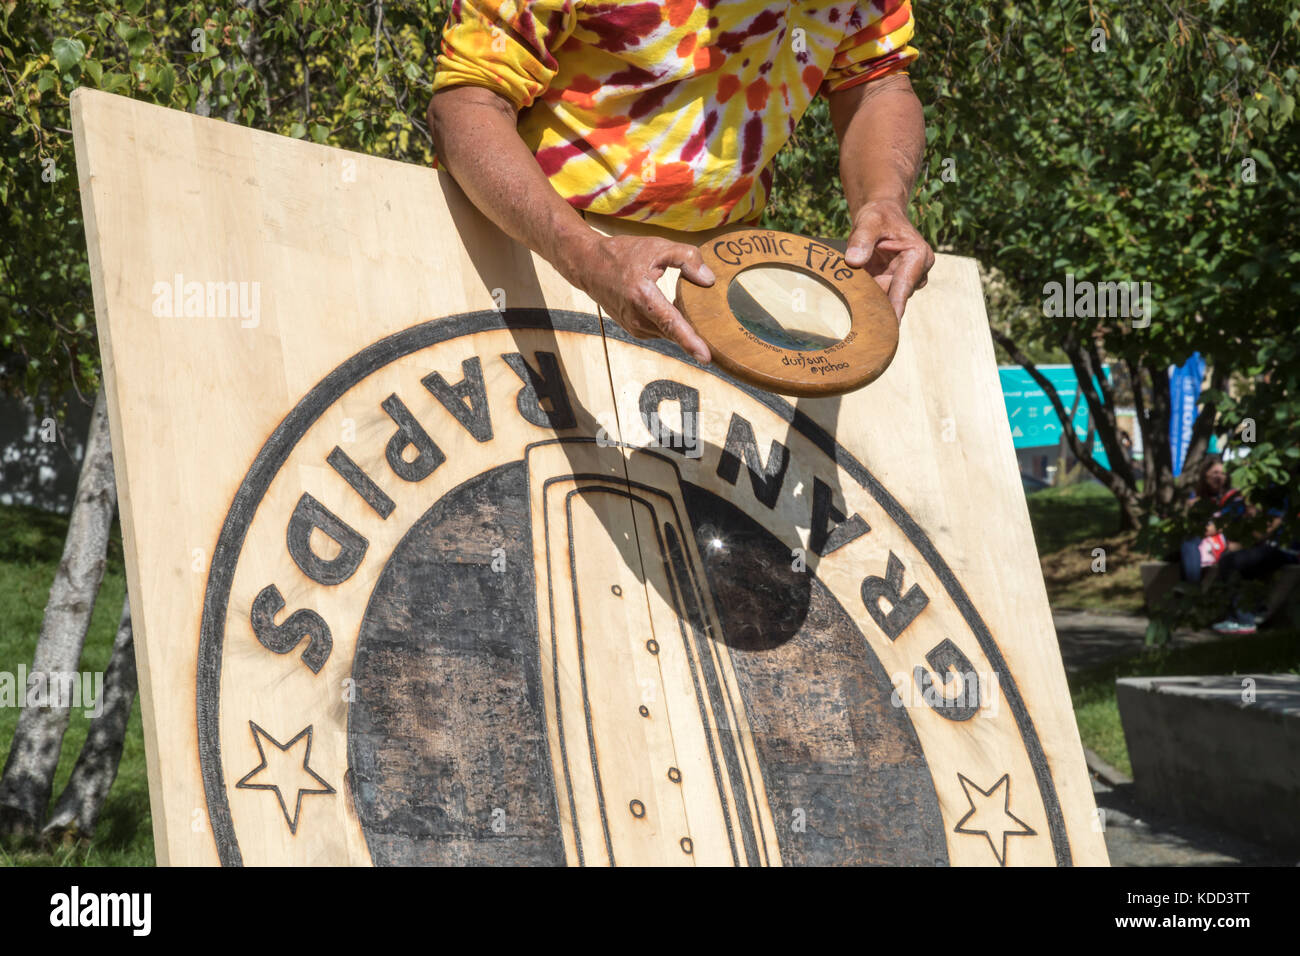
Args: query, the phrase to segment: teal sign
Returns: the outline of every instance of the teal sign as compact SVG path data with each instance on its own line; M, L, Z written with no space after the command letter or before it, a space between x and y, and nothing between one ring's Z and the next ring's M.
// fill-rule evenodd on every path
M1061 421L1043 390L1022 367L999 367L999 375L1014 445L1017 449L1058 445L1061 439ZM1074 404L1078 389L1078 382L1073 368L1068 365L1038 365L1038 370L1054 387L1067 412ZM1076 435L1081 441L1086 437L1089 417L1086 399L1080 394L1072 423ZM1099 439L1094 436L1093 457L1104 467L1109 467L1108 459ZM1109 382L1111 369L1104 365L1103 371Z

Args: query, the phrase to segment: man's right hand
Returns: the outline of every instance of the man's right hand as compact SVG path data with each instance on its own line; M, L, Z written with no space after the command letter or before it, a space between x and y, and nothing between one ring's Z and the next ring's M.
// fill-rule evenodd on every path
M713 285L716 277L704 263L698 249L691 245L654 237L618 236L608 237L593 232L565 263L566 278L593 298L608 316L635 338L666 337L705 365L712 360L708 347L689 323L659 289L657 281L670 266L678 268L687 280L706 287Z
M680 268L687 280L707 287L715 281L695 246L659 238L625 236L607 237L591 228L555 190L518 133L516 106L501 94L474 85L442 89L432 97L428 113L430 129L440 164L454 176L476 207L506 233L550 261L570 283L588 293L614 321L636 338L668 337L704 364L712 360L707 346L681 314L658 289L656 282L670 266Z

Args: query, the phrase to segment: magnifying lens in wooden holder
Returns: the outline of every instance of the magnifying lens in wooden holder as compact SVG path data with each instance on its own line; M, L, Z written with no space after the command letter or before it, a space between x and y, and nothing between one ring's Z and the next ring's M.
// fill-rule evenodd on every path
M717 277L713 286L705 288L679 277L675 304L711 349L714 362L737 379L772 392L802 397L823 397L847 393L874 381L887 369L896 351L899 337L898 319L886 295L865 269L849 268L840 252L814 239L769 230L753 229L726 233L699 246L703 259Z

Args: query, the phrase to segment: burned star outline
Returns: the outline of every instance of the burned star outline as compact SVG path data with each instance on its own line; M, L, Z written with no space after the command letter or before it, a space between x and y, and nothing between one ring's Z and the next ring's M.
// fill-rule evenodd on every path
M985 790L959 772L958 777L970 806L969 810L956 825L954 832L969 835L984 835L1000 866L1006 867L1007 847L1007 838L1012 835L1036 835L1036 831L1022 820L1014 815L1009 809L1010 795L1009 773L1004 773L989 789ZM966 829L963 825L980 811L971 792L971 787L984 797L993 797L997 791L1005 786L1005 795L1003 809L1004 814L1022 828L1018 830L1002 828L1001 853L996 845L990 832L983 829Z
M316 773L309 765L313 735L313 725L308 725L287 743L283 745L254 721L248 720L259 753L260 764L236 783L236 789L265 790L274 790L291 834L295 836L300 817L302 798L308 794L335 794L335 789ZM322 785L323 789L298 789L293 816L290 815L282 793L277 784L256 784L247 782L269 766L261 738L268 740L282 752L287 752L299 742L305 735L307 739L303 761L303 769Z

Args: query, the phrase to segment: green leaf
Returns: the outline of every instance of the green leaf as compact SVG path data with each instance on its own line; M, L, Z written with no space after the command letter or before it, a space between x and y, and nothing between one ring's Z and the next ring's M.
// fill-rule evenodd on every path
M84 43L76 39L62 37L55 40L52 46L52 54L61 73L66 73L84 57L85 51Z
M176 81L176 73L170 64L164 64L157 72L154 82L154 88L162 102L170 102Z
M1292 119L1295 111L1296 101L1295 97L1284 92L1279 98L1274 121L1275 128L1279 128Z

